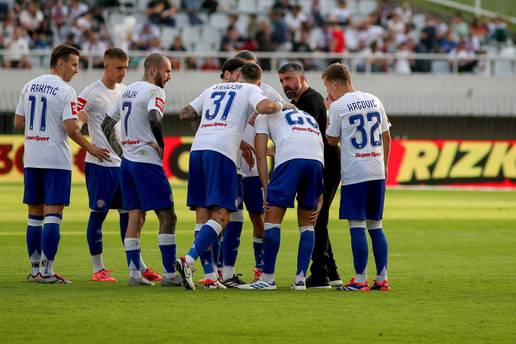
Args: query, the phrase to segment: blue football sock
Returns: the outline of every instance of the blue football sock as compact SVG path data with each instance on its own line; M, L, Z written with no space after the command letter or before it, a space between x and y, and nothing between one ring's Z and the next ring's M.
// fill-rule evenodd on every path
M121 238L123 245L124 243L124 242L128 225L129 217L129 216L128 212L119 210L119 221Z
M388 256L388 245L383 229L379 228L380 229L374 229L368 231L371 238L373 250L377 271L377 276L386 275L387 270Z
M221 225L217 222L213 220L209 220L202 226L195 240L194 244L192 248L197 252L197 257L210 248L217 239L222 229ZM196 258L194 256L190 255L190 251L189 254L192 258Z
M53 214L46 214L44 219L44 223L41 236L41 241L42 255L41 266L40 270L44 276L53 275L53 262L57 253L59 241L60 241L60 226L62 219L62 215L57 213Z
M355 271L357 275L361 275L366 274L366 270L368 258L368 245L366 236L365 232L365 228L350 228L351 238L351 244Z
M280 224L265 223L264 229L263 248L263 272L267 274L274 274L276 260L280 245Z
M298 250L297 265L297 270L296 275L306 277L307 272L310 260L311 259L314 246L315 237L314 232L314 226L306 226L300 228L300 238Z
M175 234L158 234L158 242L162 257L163 271L164 274L170 274L175 273L175 267L174 265L176 257L176 238Z
M204 271L205 275L213 274L215 272L215 268L214 255L213 246L210 246L207 250L203 251L199 256L200 261ZM195 231L195 240L198 237L200 230L199 231Z
M125 238L124 243L129 271L131 277L137 277L141 276L140 267L140 239L136 238Z
M90 255L97 255L101 254L103 250L102 239L102 225L107 215L107 212L103 212L91 211L89 216L89 220L87 226L87 240L89 248Z
M259 238L253 237L253 248L255 260L255 268L258 269L262 269L263 267L263 238Z
M243 222L236 221L229 222L225 229L222 248L223 256L223 266L235 266L236 261L238 253L238 249L240 244L240 238L243 226Z
M213 242L212 248L214 264L215 268L218 268L223 266L223 253L222 249L223 243L223 237L222 239L220 235L214 243Z
M44 220L44 216L32 215L28 214L28 224L26 234L26 241L28 253L31 262L32 268L32 275L36 275L39 271L39 267L41 254L41 239L42 231Z

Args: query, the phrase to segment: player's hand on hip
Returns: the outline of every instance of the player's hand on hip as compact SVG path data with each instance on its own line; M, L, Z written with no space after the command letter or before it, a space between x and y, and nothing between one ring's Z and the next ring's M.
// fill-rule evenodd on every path
M92 143L88 150L88 152L97 158L101 161L104 161L109 159L110 157L110 151L106 149L97 147L93 144Z
M161 148L158 144L154 143L149 143L149 145L155 149L158 154L161 160L163 157L163 148Z

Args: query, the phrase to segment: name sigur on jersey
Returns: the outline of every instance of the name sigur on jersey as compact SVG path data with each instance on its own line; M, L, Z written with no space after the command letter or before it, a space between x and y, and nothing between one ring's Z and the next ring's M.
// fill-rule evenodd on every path
M54 87L49 85L41 84L32 84L30 90L30 92L36 92L53 95L55 96L59 90L59 87Z
M374 99L370 99L372 100L368 100L351 103L347 104L348 109L349 111L360 110L362 109L376 107L376 104Z

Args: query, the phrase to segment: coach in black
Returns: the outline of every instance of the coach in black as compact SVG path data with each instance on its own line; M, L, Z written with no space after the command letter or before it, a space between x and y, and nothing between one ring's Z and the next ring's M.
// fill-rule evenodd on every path
M296 62L283 64L278 71L281 84L285 94L297 107L313 116L318 123L324 142L324 184L323 205L315 227L315 243L312 257L311 274L306 281L308 287L328 288L342 285L342 281L337 271L337 267L334 259L328 233L329 208L340 183L340 152L339 148L328 144L325 135L327 124L327 114L322 95L315 90L310 88L306 79L303 66Z

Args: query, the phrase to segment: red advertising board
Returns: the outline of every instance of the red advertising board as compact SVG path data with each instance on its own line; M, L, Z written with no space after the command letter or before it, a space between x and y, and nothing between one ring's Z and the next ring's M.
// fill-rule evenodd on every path
M411 185L502 188L516 188L516 141L475 141L441 140L393 140L390 159L388 185L393 186ZM188 160L192 137L165 137L166 146L163 159L165 171L172 183L185 183L188 175ZM23 136L14 136L2 135L0 139L0 181L21 181L23 176ZM84 181L84 160L85 152L70 141L73 155L73 181Z

